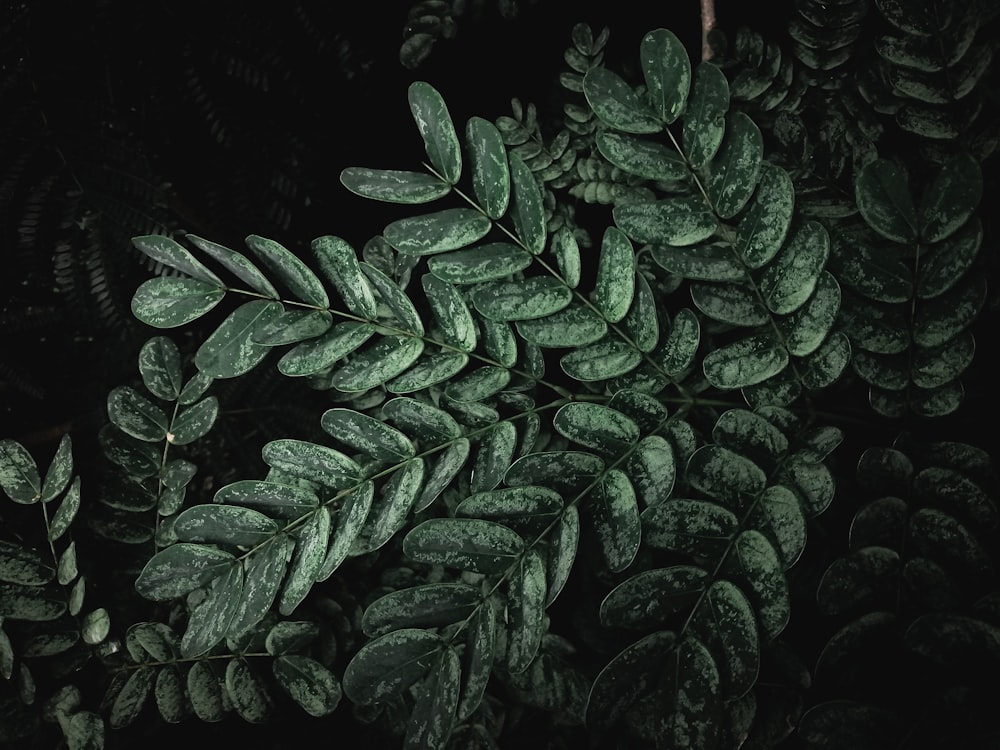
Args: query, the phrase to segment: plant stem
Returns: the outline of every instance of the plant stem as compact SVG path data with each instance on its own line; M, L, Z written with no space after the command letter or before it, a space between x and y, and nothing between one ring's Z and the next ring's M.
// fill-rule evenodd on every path
M715 28L716 20L714 4L714 0L700 0L701 12L702 40L702 61L708 61L713 57L713 53L708 41L708 34Z

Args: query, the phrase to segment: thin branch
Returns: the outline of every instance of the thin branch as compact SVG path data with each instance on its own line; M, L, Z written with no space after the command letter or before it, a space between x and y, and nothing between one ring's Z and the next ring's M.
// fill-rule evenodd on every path
M709 33L715 28L716 20L714 4L714 0L700 0L701 10L702 42L702 61L709 61L713 56L713 52L708 40Z

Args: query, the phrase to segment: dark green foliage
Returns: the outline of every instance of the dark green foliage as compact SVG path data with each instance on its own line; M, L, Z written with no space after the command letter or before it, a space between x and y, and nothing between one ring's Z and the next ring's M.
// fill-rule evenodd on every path
M990 746L995 688L981 687L998 663L997 486L988 451L936 432L962 411L983 309L994 303L984 253L993 222L982 206L995 135L964 108L986 109L991 15L947 10L940 2L801 2L789 27L790 50L743 29L714 61L693 62L675 33L659 27L640 37L632 67L604 66L608 35L577 24L560 79L567 102L551 123L520 101L494 122L470 113L423 80L409 84L406 101L424 151L423 169L346 166L339 176L350 193L391 206L367 243L326 234L305 245L249 234L240 250L167 226L134 227L132 243L154 272L130 297L134 318L158 330L192 328L193 335L153 336L138 351L138 378L109 390L99 443L106 465L95 492L80 486L67 436L44 471L20 441L0 440L0 483L16 521L0 540L1 743L15 743L53 722L71 748L101 748L147 721L263 724L293 716L312 735L317 721L368 725L366 737L406 748L512 747L543 734L554 746L653 748ZM400 57L408 68L423 62L436 38L451 38L464 3L415 3ZM86 580L98 544L122 562L98 591L117 600L92 608ZM268 67L244 50L228 58L251 89L267 90ZM285 419L228 417L243 387ZM100 695L83 695L82 668L102 673ZM927 45L931 20L943 13L943 44Z

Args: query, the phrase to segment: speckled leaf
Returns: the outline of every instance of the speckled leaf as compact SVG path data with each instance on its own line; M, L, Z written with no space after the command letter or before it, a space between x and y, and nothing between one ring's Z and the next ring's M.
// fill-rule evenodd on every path
M818 349L800 361L796 368L801 376L802 385L813 390L825 388L837 381L851 362L852 350L849 338L842 331L836 331L829 336Z
M686 48L673 33L665 29L660 28L645 34L640 45L640 61L647 89L646 94L659 118L666 123L673 123L684 109L691 85L691 67Z
M251 234L245 240L248 247L277 278L281 280L298 300L319 308L329 308L329 298L319 278L296 256L276 241Z
M894 550L879 546L869 546L853 550L848 554L835 560L827 569L818 584L816 596L820 611L826 616L842 614L860 606L873 607L884 606L894 599L897 587L900 564L899 554Z
M976 209L982 196L983 184L982 173L979 163L971 154L960 152L947 159L932 181L925 189L919 206L918 221L920 238L924 242L938 242L954 234L968 219Z
M148 442L155 442L165 439L168 423L167 417L162 409L128 386L120 386L113 389L108 395L107 408L109 418L113 424L130 436Z
M30 453L17 441L10 439L0 440L0 486L10 499L19 504L31 504L37 502L41 497L41 478L36 464Z
M848 748L855 750L879 750L895 742L900 735L906 732L907 726L899 714L892 710L865 702L841 699L823 702L813 706L804 713L799 721L798 735L811 747ZM881 7L888 8L894 7L884 2Z
M266 324L254 330L251 338L254 343L269 346L281 346L315 338L327 332L332 325L332 316L328 310L290 309L278 314Z
M836 319L841 304L841 289L834 276L825 270L819 274L812 294L806 302L792 314L778 320L778 325L784 337L789 353L795 356L802 357L813 353L826 339Z
M311 244L311 249L319 268L334 285L343 302L351 312L368 319L374 319L377 314L377 307L372 290L361 270L355 249L340 237L327 235L314 239Z
M305 441L290 439L278 439L265 444L262 450L262 457L269 466L291 475L337 489L351 486L359 480L362 474L361 467L347 456L328 447Z
M858 207L867 224L879 234L897 243L909 243L917 240L917 213L911 198L906 174L902 167L886 159L877 159L862 168L855 182L855 194Z
M579 347L594 343L604 337L607 331L607 324L589 308L579 304L570 304L559 311L545 317L532 320L521 320L516 323L517 331L524 340L543 347Z
M762 466L773 466L788 451L788 440L781 430L763 416L745 409L736 408L725 411L718 419L712 430L712 438L718 445L736 452Z
M202 281L183 277L155 277L140 284L132 298L131 309L136 318L142 322L155 328L169 328L181 326L199 318L215 307L225 297L225 290Z
M119 729L130 725L138 718L152 692L154 681L158 670L152 667L140 667L131 672L115 698L110 709L108 721L112 728Z
M910 624L903 637L903 644L906 649L927 658L937 664L950 667L970 668L983 662L993 664L1000 658L1000 627L991 622L969 616L947 612L935 612L921 615Z
M271 301L255 300L242 305L231 313L201 345L195 355L195 364L200 371L213 378L228 378L243 375L257 365L267 356L270 348L253 342L252 337L255 330L265 325L282 310L280 304Z
M718 215L725 219L731 218L741 211L755 191L760 171L763 154L763 138L756 124L746 115L741 112L736 112L729 116L722 145L712 162L706 187L706 192Z
M456 568L486 574L502 573L517 560L523 547L523 541L517 533L497 523L476 519L436 518L424 521L410 531L403 540L403 551L407 557L417 562Z
M205 599L191 612L180 646L182 656L189 659L205 654L224 639L242 598L244 589L244 571L242 565L233 564L226 573L214 579L208 587Z
M635 277L635 295L627 314L622 323L624 330L631 338L639 351L647 353L652 351L658 343L660 334L656 300L648 282L642 273L636 272Z
M138 360L139 369L145 386L156 397L169 401L176 400L182 388L182 377L180 353L173 341L164 336L158 336L147 340L140 350Z
M402 693L427 674L435 661L437 653L445 647L442 639L437 635L422 629L402 629L381 636L365 644L354 656L346 667L343 678L343 691L353 703L364 706L384 702Z
M715 580L708 588L692 619L692 629L705 644L716 660L722 680L722 692L729 700L745 695L755 685L760 667L760 650L758 630L754 610L744 593L729 580Z
M483 315L495 321L526 320L543 318L566 308L572 300L572 291L557 279L545 276L531 278L518 282L496 282L478 288L473 295L473 301L476 309Z
M620 412L599 404L587 402L573 402L560 407L553 420L553 426L563 436L580 444L611 455L620 455L639 439L639 427L634 421Z
M272 670L275 678L284 691L309 715L319 717L331 714L339 703L342 693L340 685L335 675L320 663L307 656L297 654L279 655L272 663Z
M663 707L664 719L657 732L657 742L663 747L679 747L704 748L716 747L720 730L717 716L721 706L720 676L716 663L708 649L702 642L688 635L671 654L666 667L663 692L667 704Z
M555 257L558 268L566 285L572 288L576 288L580 282L582 268L579 243L573 231L566 227L562 227L554 233L552 240L551 251Z
M270 299L278 299L280 295L271 283L257 267L243 255L226 247L192 234L187 234L185 238L202 251L221 264L254 291Z
M614 221L627 236L636 242L660 245L683 246L692 245L710 237L717 229L717 219L708 203L701 196L684 196L655 201L641 201L618 204L613 210Z
M738 519L732 512L712 502L676 498L648 508L641 515L644 541L655 548L671 550L685 554L711 557L725 552L739 526Z
M673 447L666 439L659 435L648 435L639 442L634 451L629 457L627 464L627 471L640 498L647 507L660 504L669 498L673 489L676 475L676 465Z
M68 750L102 750L105 745L105 726L103 717L97 713L85 710L75 712L68 716L62 726Z
M450 208L433 213L396 220L385 227L383 235L388 243L402 255L421 256L445 252L467 247L481 239L492 229L492 221L477 210L466 208Z
M598 264L593 301L595 305L606 321L613 323L621 321L627 313L634 294L635 260L632 246L625 234L615 227L608 227L603 236Z
M613 165L630 173L647 179L672 181L686 178L688 174L687 166L680 154L676 150L658 142L613 131L598 131L596 142L599 151Z
M560 366L566 374L575 379L583 382L606 380L628 373L638 366L642 360L642 354L627 343L611 340L601 342L569 352L560 358Z
M790 177L784 169L765 163L762 167L759 181L752 202L737 226L736 249L743 261L752 269L763 267L777 254L783 244L792 220L795 198L794 188Z
M561 494L578 492L582 489L594 483L605 467L604 461L596 455L572 450L531 453L521 457L511 465L503 479L508 486L518 486L541 485L553 489Z
M482 601L481 592L476 588L464 583L430 583L390 592L373 601L365 610L361 627L367 636L375 638L390 632L406 628L429 628L447 625L465 620Z
M81 497L80 488L80 480L78 476L74 479L54 515L49 525L48 536L49 541L56 541L70 528L79 510Z
M65 593L61 589L14 583L0 582L0 617L37 622L55 620L68 610Z
M730 389L741 388L762 382L782 371L788 363L788 352L769 334L756 334L711 351L703 359L703 369L706 377L711 384L722 389Z
M366 198L400 204L420 204L430 202L447 195L451 190L451 185L434 175L421 172L350 167L341 171L340 181L351 192Z
M974 216L956 232L943 241L930 247L925 255L921 255L921 261L917 270L917 296L923 300L937 297L951 289L965 276L977 257L983 240L983 229L982 222Z
M266 723L274 713L274 704L262 679L254 673L246 659L241 656L229 661L226 666L225 679L226 692L234 709L244 721L254 724Z
M767 488L761 495L750 516L750 523L767 537L772 543L780 558L783 570L788 570L799 558L805 547L807 539L807 530L806 519L798 498L792 490L780 485L775 485Z
M188 672L186 680L186 685L189 698L195 714L201 721L210 722L220 722L225 715L223 693L223 683L216 674L210 662L206 661L195 661Z
M584 517L594 535L605 565L611 572L620 572L630 565L638 551L641 539L641 528L639 512L634 489L626 474L618 469L610 469L602 478L600 484L585 498L583 506Z
M718 500L736 499L741 495L757 496L764 488L767 480L765 472L753 461L741 454L719 445L706 445L696 450L689 460L686 469L687 481L695 488L709 496Z
M37 551L21 544L0 540L0 581L15 583L33 586L40 586L53 580L55 571L42 555Z
M654 245L651 250L651 256L658 265L670 272L688 279L718 282L745 282L747 277L746 271L729 246L721 244L701 244L688 247L677 247L670 245Z
M408 100L411 113L424 142L425 150L432 165L448 183L453 185L458 182L462 170L461 147L454 125L442 96L434 87L425 82L415 81L408 87Z
M462 352L448 351L442 351L433 353L424 353L416 363L403 373L390 380L385 384L386 390L390 393L398 394L416 392L448 380L461 371L469 361L468 355Z
M541 253L545 246L547 235L546 220L542 194L539 184L530 168L515 154L511 151L509 159L513 190L513 206L512 217L517 234L526 249L535 256Z
M220 278L201 263L185 248L169 237L160 235L145 235L131 238L134 247L157 262L180 271L187 276L220 288L225 286Z
M339 509L336 528L332 536L322 565L316 576L316 581L324 581L333 573L348 556L369 514L374 499L374 484L370 480L361 484L344 498Z
M375 332L375 327L368 323L344 322L337 325L318 338L300 343L282 356L277 365L279 371L286 376L296 377L312 375L328 369L364 344Z
M762 638L769 641L777 637L784 628L790 617L790 598L788 584L782 569L780 560L774 548L764 535L758 531L750 529L739 534L723 564L723 570L740 584L756 610Z
M783 464L781 474L782 481L796 491L803 504L803 509L808 517L815 517L827 509L833 499L835 490L835 482L829 468L821 462L813 460L807 454L797 453Z
M186 445L203 437L212 429L219 412L219 402L215 396L211 396L189 407L182 409L171 423L169 431L166 436L168 442L173 445Z
M225 505L212 503L193 506L181 512L174 521L173 530L179 541L207 544L223 544L250 547L263 543L278 532L279 526L277 522L255 510L237 505Z
M482 437L474 464L469 486L470 492L475 493L491 490L499 484L512 461L517 440L517 431L513 423L508 421L500 421Z
M523 557L517 571L508 584L508 630L506 659L508 671L515 674L526 670L535 657L546 629L545 603L546 599L546 583L545 568L541 553L533 547Z
M551 523L563 511L563 499L557 492L546 487L527 485L478 492L467 497L459 503L454 512L456 517L476 518L497 522L515 531L529 539L533 539L546 530Z
M433 445L460 438L462 431L455 419L448 413L430 404L408 397L397 397L385 403L382 407L382 416L395 424L408 435Z
M725 116L729 109L729 85L724 73L714 64L703 62L694 71L692 88L683 123L682 137L685 154L693 168L700 168L713 158L721 145L725 131Z
M759 326L769 323L772 317L762 302L756 289L740 283L715 283L695 282L690 285L691 298L697 308L710 318L730 325L743 326Z
M467 629L466 646L462 661L462 682L457 714L458 718L462 720L467 719L480 706L491 675L496 655L496 610L488 601L476 610Z
M423 457L417 456L407 462L392 474L389 480L383 487L381 497L374 503L369 515L369 522L366 529L367 535L364 541L364 548L368 551L380 548L390 540L392 536L404 526L422 489L426 473L426 465Z
M406 435L382 421L347 408L336 408L325 411L321 418L321 426L329 434L342 443L377 459L393 461L404 460L414 455L415 449L412 443Z
M320 572L324 562L331 533L331 519L327 509L323 508L313 513L307 522L297 530L295 551L284 582L278 602L279 613L286 616L292 614L309 593Z
M944 344L968 328L976 318L987 299L987 283L985 277L976 274L961 282L948 292L928 303L918 306L913 317L913 341L920 346L928 348Z
M623 581L610 591L600 605L601 623L610 628L627 628L644 630L661 626L673 615L687 611L700 600L711 580L707 571L699 567L683 565L644 571Z
M986 548L967 526L949 514L933 508L923 508L915 512L909 522L910 538L913 550L961 574L970 581L983 580L993 573L994 566L990 555Z
M654 688L660 681L667 658L676 643L675 633L668 631L658 631L647 636L625 648L610 661L595 678L589 694L585 714L586 725L591 731L602 732L612 728L625 714L638 698Z
M468 458L470 450L470 444L467 438L461 438L456 440L442 453L435 463L434 468L414 506L414 513L419 512L427 508L451 482L460 472Z
M465 352L472 352L476 347L477 336L475 324L466 303L455 287L431 274L425 274L421 280L433 317L442 334L444 342Z
M428 268L434 276L446 282L458 284L468 284L501 279L525 269L532 263L532 255L510 242L495 242L433 256L428 261Z
M449 647L441 650L424 682L418 686L414 707L407 727L402 750L436 750L445 747L454 725L460 690L461 672L460 658L455 650Z
M793 312L803 305L813 292L830 254L830 240L825 228L816 221L808 221L798 228L774 260L765 270L760 282L761 296L770 310L778 314L787 314Z
M245 580L242 597L230 623L228 636L238 638L244 635L262 620L271 608L279 590L296 542L289 535L279 534L262 546L257 548L249 557L244 558Z
M602 66L596 66L589 69L583 78L583 90L588 102L596 115L606 125L614 129L630 133L645 134L659 132L663 126L659 118L639 97L629 84L616 74Z
M319 501L315 493L301 488L274 482L250 480L242 480L224 486L217 491L213 499L214 503L232 504L258 509L268 515L283 518L296 519L318 507Z
M667 375L673 377L682 373L692 364L700 342L700 324L696 315L690 309L683 308L676 313L667 336L658 348L654 351L653 355Z
M136 581L135 586L139 594L154 601L167 601L181 597L227 573L236 560L232 554L212 547L189 543L177 543L159 551L147 562Z
M394 326L418 336L423 336L424 328L420 314L399 284L378 268L366 262L361 262L359 266L362 272L367 278L378 299L382 301L391 310Z
M490 218L498 219L506 212L510 195L510 173L507 161L507 152L500 132L491 122L479 117L471 117L467 124L466 133L466 141L472 161L472 176L473 188L476 196Z
M355 356L346 364L337 369L329 378L333 387L344 392L359 392L380 386L403 373L418 360L424 348L424 340L410 336L385 336L376 343Z

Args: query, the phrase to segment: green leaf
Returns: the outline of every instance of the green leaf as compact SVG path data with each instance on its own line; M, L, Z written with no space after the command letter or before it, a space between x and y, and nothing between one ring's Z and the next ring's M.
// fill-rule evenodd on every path
M456 284L469 284L505 278L527 268L532 262L532 255L510 242L494 242L432 256L428 260L428 268L433 275L443 281Z
M56 570L57 580L60 585L66 586L73 582L78 576L78 572L75 542L71 542L59 557Z
M365 610L361 625L365 634L372 638L405 628L430 628L443 626L462 621L473 613L482 600L481 593L475 588L465 583L431 583L390 592L373 601Z
M553 426L563 436L580 444L610 455L620 455L639 439L639 426L631 419L620 412L600 404L585 402L572 402L560 407L553 420Z
M814 291L808 300L792 314L787 317L779 319L778 324L790 354L799 357L806 356L816 351L828 336L840 310L841 296L841 289L834 276L825 270L819 274Z
M50 522L47 539L51 542L57 540L70 528L79 510L81 497L80 488L80 480L78 476L73 481Z
M501 421L489 429L482 438L474 465L469 487L470 492L475 493L491 490L499 484L512 461L517 439L516 427L510 421Z
M66 739L68 750L101 750L105 745L105 727L103 717L95 712L87 711L78 711L67 718L63 729Z
M735 407L723 413L716 422L712 431L712 438L718 445L736 452L761 466L773 467L788 450L788 440L780 429L760 414Z
M201 372L196 372L183 386L176 402L181 405L189 405L201 398L213 382L212 378Z
M492 672L496 653L496 609L487 601L475 611L467 630L466 643L462 666L463 679L457 713L459 719L464 720L474 713L481 703Z
M782 481L796 491L802 503L804 511L809 518L814 517L825 511L832 501L835 493L835 483L829 468L821 462L814 460L806 453L797 453L783 464L781 474Z
M175 724L179 723L189 714L188 702L178 668L168 665L157 672L154 688L154 696L157 708L164 721Z
M545 247L547 231L542 192L534 174L516 154L510 152L509 159L513 191L513 210L512 217L517 234L526 249L534 255L540 254Z
M461 371L469 361L468 355L462 352L444 350L436 353L424 353L415 364L403 373L388 381L385 385L387 391L395 394L416 392L448 380Z
M149 443L138 440L127 435L112 425L108 424L100 430L98 437L101 447L106 457L114 463L124 468L134 478L147 478L159 472L160 458L157 454L157 448Z
M133 246L157 262L180 271L186 275L210 285L222 288L224 285L220 278L202 264L186 249L170 237L158 235L147 235L132 238Z
M556 257L557 265L565 283L571 288L576 288L580 282L581 272L581 261L579 244L575 235L568 227L561 227L554 233L552 241L552 252Z
M745 282L747 277L746 271L734 255L731 247L723 244L702 244L689 247L677 247L669 245L654 245L651 249L651 256L658 265L671 273L687 279L720 282Z
M687 370L692 364L700 342L700 324L696 315L687 308L681 308L676 314L672 322L669 333L658 349L654 350L654 357L668 376L675 377Z
M908 650L927 658L934 663L946 666L972 668L983 663L994 664L1000 659L1000 628L993 623L972 617L948 612L935 612L921 615L909 625L903 637L903 644Z
M36 622L56 620L66 612L67 606L65 592L55 588L4 582L0 582L0 617Z
M265 647L268 654L275 656L301 652L320 637L320 628L317 623L305 620L299 621L280 620L269 629L265 641Z
M632 339L636 347L639 351L647 353L652 351L658 343L660 331L656 300L648 282L643 274L638 272L635 275L635 296L626 316L622 322L624 330Z
M267 324L255 330L251 338L254 343L269 346L281 346L315 338L327 332L332 325L332 316L328 310L291 309L278 314Z
M723 564L723 571L734 578L741 585L756 610L762 637L768 641L777 637L786 625L790 616L790 598L787 580L784 575L779 557L766 537L758 531L750 529L739 534Z
M343 678L343 690L353 703L364 706L385 702L402 693L427 674L435 662L438 652L445 648L442 639L437 635L422 629L402 629L378 637L364 645L354 656L346 667Z
M227 574L231 566L237 564L235 557L227 552L200 544L178 543L159 551L146 563L135 583L136 591L144 597L156 601L167 601L181 597L223 575Z
M278 523L258 511L236 505L212 504L194 505L180 513L174 522L173 530L180 542L193 542L205 544L224 544L247 547L252 547L265 542L280 530Z
M693 84L682 127L682 140L685 156L694 169L701 168L713 158L722 143L725 131L725 116L729 110L730 91L728 81L724 73L716 65L703 61L694 71Z
M318 507L319 501L315 493L293 486L273 482L249 480L243 480L226 485L218 490L213 499L213 503L232 504L259 509L264 513L282 518L297 519Z
M641 538L640 517L634 490L627 476L620 469L610 469L602 478L600 484L585 498L583 506L584 517L594 534L605 565L611 572L620 572L629 566L638 552Z
M52 581L55 576L55 571L39 552L19 544L0 540L0 581L4 581L32 586L39 586Z
M606 130L597 132L596 143L599 151L611 164L634 175L652 180L678 181L688 177L687 165L677 151L657 142L613 131Z
M201 372L215 379L236 377L245 374L262 361L271 349L253 342L253 335L256 330L270 322L281 310L280 304L272 301L256 300L245 303L231 313L201 345L195 355L195 364Z
M860 212L867 224L879 234L895 242L906 244L917 240L917 213L910 194L906 172L896 163L883 159L877 159L864 166L855 180L855 197Z
M838 379L847 367L851 360L852 352L850 340L843 332L837 331L830 335L819 348L804 359L797 368L801 376L802 385L809 389L816 390L828 387Z
M787 314L795 311L806 302L816 287L817 281L825 266L830 252L830 238L822 225L814 221L808 221L797 229L773 262L765 270L760 281L761 296L770 310L778 314Z
M320 663L304 655L289 654L279 656L272 662L272 670L275 678L288 695L311 716L320 717L333 713L340 701L342 692L336 676Z
M475 351L477 338L476 327L469 309L459 292L449 283L429 273L422 276L421 281L434 319L441 331L444 342L465 352Z
M436 176L420 172L349 167L341 171L340 181L351 192L366 198L400 204L421 204L436 200L451 192L451 185Z
M530 278L519 282L495 282L477 288L473 295L473 303L477 310L486 317L496 321L527 320L546 317L566 308L572 300L572 291L556 278L544 276Z
M608 663L595 678L588 697L585 715L586 726L592 731L603 732L611 729L640 697L651 690L659 683L669 654L676 644L676 635L670 631L658 631L647 636L625 648Z
M419 456L408 461L394 473L383 489L381 498L375 503L369 515L370 522L366 529L368 535L363 545L366 552L378 549L388 542L391 537L404 526L421 491L425 475L425 460Z
M499 130L489 121L479 117L473 117L468 121L466 131L466 140L472 160L473 173L472 178L474 192L490 218L498 219L506 212L510 195L511 187L506 148Z
M662 626L674 615L690 610L702 597L711 580L709 575L703 568L686 565L677 565L644 571L623 581L610 591L600 605L601 623L610 628L626 628L643 630Z
M540 485L551 488L561 494L574 493L594 483L605 467L604 461L596 455L578 451L551 451L527 454L521 457L510 466L503 481L510 486L521 486Z
M167 337L158 336L147 340L140 350L138 359L139 369L145 386L156 397L169 401L175 401L181 392L182 378L180 354L176 344Z
M462 164L461 157L461 148L455 128L446 105L440 93L429 84L421 81L415 81L408 87L408 101L411 112L423 140L426 152L432 165L449 184L453 185L457 183L461 175Z
M460 438L452 443L439 457L413 509L416 514L431 505L434 501L459 473L467 460L470 449L470 441L465 438Z
M126 645L134 661L139 662L149 661L147 655L155 661L166 662L174 660L178 654L179 640L176 634L168 625L158 622L140 622L129 627L126 633Z
M673 33L661 28L650 32L644 36L640 45L640 61L647 89L647 96L660 119L668 124L676 120L684 109L690 89L691 79L691 71L690 62L685 47Z
M726 580L716 580L709 586L692 619L692 628L710 649L720 669L723 685L723 693L728 700L744 695L752 689L757 679L760 663L759 639L755 613L748 599L738 587Z
M484 237L493 226L489 218L476 210L465 208L451 208L428 214L396 220L387 225L382 233L386 241L402 255L421 256L450 251L468 247Z
M467 497L459 503L454 512L457 517L476 518L497 522L528 538L533 538L544 531L563 510L563 501L559 493L545 487L528 485L478 492Z
M655 548L670 550L693 556L708 557L725 553L739 527L738 519L733 512L713 502L675 498L644 510L641 515L644 541Z
M298 300L319 308L329 308L329 298L320 280L301 260L280 244L272 240L251 234L245 240L247 245L272 273L278 277Z
M665 720L657 729L657 743L664 747L716 747L720 727L717 718L720 707L720 676L714 659L704 644L690 636L686 636L671 654L667 665L662 699L659 694L653 699L656 705L663 705Z
M320 373L330 368L365 343L375 333L375 327L367 323L345 322L336 325L326 333L313 340L302 342L284 354L278 362L277 367L282 374L293 377L306 376Z
M403 540L403 550L405 555L416 562L440 565L486 574L500 574L517 561L523 547L523 541L517 533L497 523L477 519L437 518L424 521L411 530Z
M900 716L894 711L865 703L846 700L835 700L818 704L807 710L800 720L798 732L802 739L812 747L827 748L850 748L858 750L879 750L894 743L906 730L906 725ZM887 4L887 8L894 7Z
M606 321L613 323L621 321L627 313L632 302L634 293L635 261L633 249L627 237L615 227L608 227L603 236L593 299L595 305Z
M742 494L754 497L764 489L767 479L765 472L753 461L741 454L719 445L706 445L695 451L688 461L686 469L687 478L692 487L719 501L737 500Z
M668 500L674 487L677 469L673 445L660 435L648 435L639 442L634 451L628 458L627 467L628 474L639 496L647 507L657 505Z
M751 286L739 283L726 283L722 284L695 282L690 285L691 298L697 308L712 319L735 326L759 326L771 322L771 315L760 299L758 291Z
M709 204L701 196L683 196L654 201L640 201L617 204L613 210L613 217L616 225L633 241L658 245L684 246L693 245L708 238L716 231L718 221Z
M919 234L923 242L938 242L952 235L966 222L976 209L982 196L983 180L979 163L969 153L958 153L947 159L931 183L925 190L920 203L918 215Z
M107 409L110 421L128 435L146 442L156 442L166 437L168 422L166 414L157 406L128 386L120 386L113 389L109 394L107 402Z
M784 169L764 162L761 169L760 178L751 204L739 221L736 236L736 249L745 264L752 269L762 268L775 256L782 247L793 217L795 193L791 178Z
M208 587L205 599L191 612L180 646L181 654L186 658L193 658L207 653L224 639L242 599L244 590L244 570L241 564L233 564L226 573L215 578Z
M63 492L71 480L73 471L72 442L68 433L62 436L54 456L45 474L40 493L42 502L47 503Z
M625 343L611 340L602 342L567 353L560 360L560 365L564 372L574 379L586 382L610 379L632 371L642 360L642 354L631 346Z
M207 722L218 722L224 718L225 712L223 693L223 683L216 674L210 661L196 661L188 672L186 681L186 685L190 701L195 714L200 720Z
M225 290L202 281L181 277L156 277L143 282L137 289L131 301L131 311L142 322L155 328L169 328L181 326L199 318L214 308L225 297Z
M145 705L152 691L157 669L150 667L139 667L130 674L111 705L108 722L112 728L119 729L130 725L137 719Z
M340 442L379 460L400 461L412 457L415 453L415 448L407 436L382 421L346 408L335 408L325 411L321 418L321 425L324 430Z
M226 666L225 679L226 692L235 710L244 721L255 724L262 724L270 719L274 711L274 705L261 678L254 673L246 659L242 656L229 660Z
M703 368L705 376L712 385L721 389L729 389L742 388L762 382L781 372L788 363L788 352L770 335L765 333L752 335L711 351L703 359Z
M708 197L720 218L729 219L738 214L750 199L756 189L763 156L763 139L760 131L752 120L740 111L731 115L727 124L727 131L721 147L712 162L706 188Z
M544 347L579 347L594 343L604 337L608 330L606 322L591 309L578 303L572 303L559 311L541 318L530 320L519 320L515 325L520 336L531 343Z
M322 565L316 577L316 581L325 581L347 557L359 535L371 509L374 496L374 483L366 480L343 499L339 511L336 529L332 536Z
M429 445L438 445L461 437L462 431L455 419L448 413L436 407L409 397L399 397L386 402L382 407L382 416L398 426L406 433Z
M657 133L662 129L662 121L640 99L634 90L621 77L602 66L596 66L589 69L583 78L583 89L588 102L596 115L607 126L621 131L640 134Z
M436 750L444 747L452 732L460 691L461 667L459 657L454 649L449 647L441 650L425 681L418 687L414 708L407 727L403 745L404 750Z
M424 340L410 336L385 336L375 344L354 357L346 364L337 369L331 376L330 381L333 387L344 392L360 392L382 385L403 373L418 360L424 348Z
M371 283L379 299L388 306L402 330L421 336L425 333L421 317L413 304L396 281L371 264L364 262L359 264L362 271Z
M311 590L323 566L329 541L332 524L329 509L322 508L313 513L295 535L295 553L278 601L278 612L284 615L289 615L301 604Z
M180 411L176 418L174 419L166 436L168 443L175 445L186 445L206 435L211 429L214 424L219 412L219 403L217 398L213 396L205 399L194 405Z
M956 232L943 241L932 246L922 258L917 271L917 295L921 300L937 297L953 288L965 275L972 266L979 252L983 237L983 229L981 221L974 216Z
M185 238L202 251L217 261L240 280L247 284L252 290L270 299L278 299L280 295L271 283L257 267L243 255L226 247L192 234L187 234Z
M239 638L243 636L262 620L270 609L278 593L296 542L287 534L279 534L255 550L251 555L242 559L245 573L242 597L230 623L227 635L233 638Z
M327 235L312 240L311 249L320 269L333 284L344 303L350 311L363 318L374 319L377 315L377 305L367 280L361 271L355 250L343 238Z
M511 371L506 368L487 365L473 370L452 381L445 389L446 396L454 402L468 402L483 401L493 396L505 388L511 380Z
M913 341L920 346L929 348L943 345L967 329L973 322L987 300L987 283L984 277L976 275L961 282L948 292L929 303L917 307L913 319Z
M508 671L515 674L527 669L537 654L546 626L545 606L546 598L546 582L545 567L540 552L532 547L523 557L516 573L508 585L508 634L506 659Z
M305 441L290 439L278 439L265 444L262 450L262 458L271 467L300 478L336 489L341 489L352 486L359 481L362 474L361 467L347 456L328 447Z

